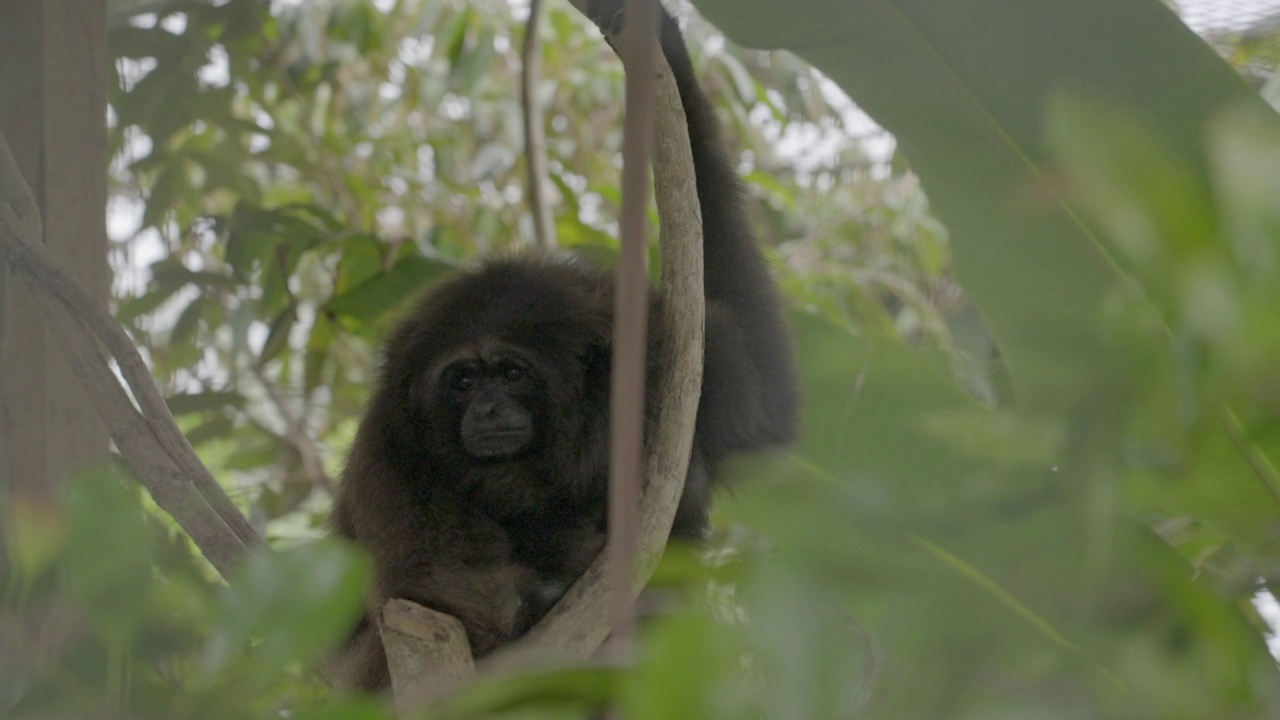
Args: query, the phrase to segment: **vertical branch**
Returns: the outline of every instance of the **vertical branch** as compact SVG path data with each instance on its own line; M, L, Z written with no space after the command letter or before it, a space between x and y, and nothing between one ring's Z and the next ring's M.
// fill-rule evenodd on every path
M644 474L633 560L629 561L632 598L647 583L666 545L689 467L693 433L703 374L704 296L702 225L686 117L671 69L662 54L655 54L651 72L654 84L652 158L654 197L660 221L661 283L653 321L664 341L654 345L652 364L664 371L655 375L649 393L649 435L644 452ZM613 579L622 572L615 563L618 554L607 548L548 614L519 642L486 657L481 664L483 671L511 671L557 658L584 658L594 653L608 634L613 605ZM575 7L585 12L586 0L570 0Z
M649 148L652 141L657 12L653 0L627 0L625 8L627 19L621 38L621 54L626 72L626 90L620 230L622 248L617 273L610 410L609 550L612 554L610 583L613 599L611 617L614 659L619 659L628 651L634 618L632 607L636 557L645 400L644 391L649 292L646 266L648 177Z
M526 194L532 216L536 241L540 247L551 248L558 244L547 196L547 171L546 140L543 111L538 94L538 87L541 81L541 41L539 32L543 0L531 0L529 13L522 50L522 72L521 83L527 175Z

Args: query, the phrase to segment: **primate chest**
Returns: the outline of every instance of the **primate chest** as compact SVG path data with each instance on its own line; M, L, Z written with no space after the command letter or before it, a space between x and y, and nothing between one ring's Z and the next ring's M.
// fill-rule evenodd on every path
M544 574L571 579L582 573L602 547L606 533L606 510L603 502L561 501L543 505L533 512L499 521L507 531L515 560Z
M606 529L606 506L604 478L570 478L556 477L535 467L514 465L508 466L496 465L479 470L468 478L468 500L505 531L514 560L543 574L571 580L586 569L603 545Z
M591 486L574 478L562 478L553 470L516 462L477 466L463 475L462 490L465 501L479 507L488 515L502 523L547 521L554 523L566 513L575 511L591 503L580 498L584 493L573 489ZM599 494L604 497L603 485Z

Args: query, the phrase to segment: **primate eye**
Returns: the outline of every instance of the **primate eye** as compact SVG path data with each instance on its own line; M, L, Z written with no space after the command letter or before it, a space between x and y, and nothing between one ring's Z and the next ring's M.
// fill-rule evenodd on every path
M462 391L471 389L475 383L475 377L473 372L469 369L462 369L457 372L452 384L454 389Z
M521 368L514 366L508 366L504 371L503 376L506 382L514 383L519 381L524 378L524 372Z

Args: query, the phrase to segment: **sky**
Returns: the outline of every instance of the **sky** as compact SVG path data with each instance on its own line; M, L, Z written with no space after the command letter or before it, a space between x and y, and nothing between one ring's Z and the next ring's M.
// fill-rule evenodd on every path
M1275 18L1280 22L1280 0L1175 0L1175 4L1184 20L1192 29L1198 32L1229 30L1240 30L1268 16Z

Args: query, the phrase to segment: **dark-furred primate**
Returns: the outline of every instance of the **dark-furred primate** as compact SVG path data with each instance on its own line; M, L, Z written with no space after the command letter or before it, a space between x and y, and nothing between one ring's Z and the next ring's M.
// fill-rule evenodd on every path
M464 626L474 654L480 657L527 630L587 567L604 544L606 519L610 354L614 287L611 272L563 257L534 255L492 260L434 286L386 340L380 379L362 420L343 475L332 521L335 532L365 545L375 560L375 584L368 607L375 613L388 598L404 598L458 617ZM732 453L789 443L797 430L797 395L790 344L773 282L754 240L739 182L713 109L699 86L677 22L661 8L660 45L673 72L688 121L704 234L706 315L704 376L689 473L671 534L694 540L704 537L717 465ZM376 628L367 616L342 653L342 683L365 689L385 687L389 678ZM608 32L618 28L623 0L591 1L588 14ZM651 323L650 347L667 342L664 328Z

